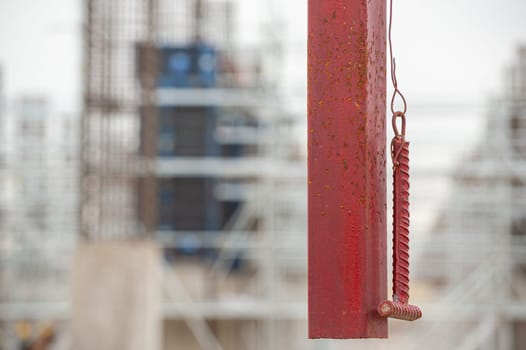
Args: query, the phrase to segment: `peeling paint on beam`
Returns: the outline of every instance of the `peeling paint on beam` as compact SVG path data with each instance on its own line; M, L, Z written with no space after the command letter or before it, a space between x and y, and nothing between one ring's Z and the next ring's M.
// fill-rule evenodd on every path
M387 320L378 316L377 304L387 298L386 231L386 160L385 111L386 43L385 0L309 0L308 87L309 220L309 338L387 338Z

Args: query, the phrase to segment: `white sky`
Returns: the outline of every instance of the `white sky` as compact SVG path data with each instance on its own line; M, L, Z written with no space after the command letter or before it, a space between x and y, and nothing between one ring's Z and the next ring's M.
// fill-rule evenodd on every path
M517 43L526 41L526 28L523 23L526 12L526 0L395 0L395 22L394 26L395 48L398 64L399 81L409 98L420 101L449 101L480 100L499 89L502 69L513 55ZM5 83L9 96L30 92L47 93L62 108L73 108L78 101L80 74L80 47L81 21L80 0L0 0L0 63L4 68L6 78ZM245 42L256 36L261 28L253 24L273 14L266 4L272 1L275 5L274 13L283 13L285 37L301 46L306 37L306 0L271 1L249 0L240 2L239 12L243 17L240 22L244 28L237 34Z
M3 68L4 76L4 84L9 99L21 94L33 93L47 95L59 111L65 111L69 112L77 110L80 99L80 53L81 17L79 0L0 0L0 64Z
M526 0L395 0L395 16L394 34L399 67L400 83L405 85L407 93L416 97L427 100L435 96L450 100L470 98L480 99L497 90L501 79L502 69L510 60L515 52L516 45L521 42L526 43L526 28L523 23L526 12Z

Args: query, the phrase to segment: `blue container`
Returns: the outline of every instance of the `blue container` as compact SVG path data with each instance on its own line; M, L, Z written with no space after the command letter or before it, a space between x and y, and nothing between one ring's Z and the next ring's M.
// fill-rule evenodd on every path
M185 46L177 46L165 45L160 47L161 67L158 79L158 86L168 88L210 88L216 86L217 66L217 52L212 46L202 43Z
M196 50L196 71L199 77L201 86L206 87L212 87L216 86L217 66L217 52L210 46L203 44L198 44Z
M172 229L184 231L213 231L221 229L223 220L223 210L221 202L218 201L214 194L214 188L216 181L211 178L172 178L158 180L158 208L159 216L158 229Z
M191 157L220 156L222 153L221 145L216 141L215 136L218 114L217 108L211 107L158 107L158 137L157 144L159 157L166 157L182 156Z
M158 155L161 157L170 157L175 156L176 142L176 130L174 124L173 117L173 113L170 108L162 107L158 109L158 137L157 141Z
M174 190L169 182L165 181L159 181L158 186L158 229L163 230L174 230L175 226L173 220L173 208L175 204L175 194Z

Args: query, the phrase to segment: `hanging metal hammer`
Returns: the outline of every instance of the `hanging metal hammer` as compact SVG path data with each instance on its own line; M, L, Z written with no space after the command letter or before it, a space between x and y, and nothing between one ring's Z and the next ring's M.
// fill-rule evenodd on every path
M391 152L393 163L393 301L388 300L379 304L378 309L379 314L384 317L390 317L410 321L418 319L422 317L422 312L417 306L408 304L409 298L409 189L409 142L405 140L405 115L400 112L393 114L393 127L395 134L391 144ZM402 131L400 134L396 125L396 120L399 116L402 120Z

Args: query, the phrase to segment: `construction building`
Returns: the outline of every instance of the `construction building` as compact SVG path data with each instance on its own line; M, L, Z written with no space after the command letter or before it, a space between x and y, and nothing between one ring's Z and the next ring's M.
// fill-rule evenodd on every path
M284 109L278 96L274 64L280 60L279 41L271 35L262 41L262 48L243 48L233 39L237 3L230 1L167 1L137 0L125 2L85 0L86 29L85 46L85 110L83 118L81 236L85 243L150 239L159 243L162 250L163 292L164 348L179 346L189 349L233 349L304 348L304 344L289 344L290 334L304 334L305 291L305 159L301 155L301 139L292 139L298 119Z
M55 312L49 312L49 305L55 305L60 310L64 310L64 305L70 294L70 257L76 241L78 202L78 131L79 119L71 116L56 115L45 97L37 96L18 97L6 112L3 122L6 139L2 145L6 162L2 170L2 225L1 248L2 255L0 297L2 305L2 348L14 348L21 338L28 340L36 335L43 323L57 320ZM17 334L21 322L28 325L22 335Z

